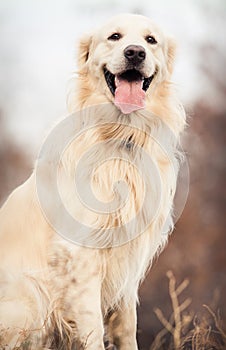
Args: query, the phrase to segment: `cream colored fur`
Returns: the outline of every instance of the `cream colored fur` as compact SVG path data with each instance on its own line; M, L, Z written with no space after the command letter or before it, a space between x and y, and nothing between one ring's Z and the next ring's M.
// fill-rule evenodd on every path
M97 248L88 248L71 243L57 234L45 218L37 196L35 173L21 186L12 193L0 212L0 322L2 330L1 345L8 344L12 349L27 340L31 349L53 348L58 349L72 349L76 344L79 349L95 350L104 349L104 324L108 340L122 350L137 350L136 335L136 307L138 287L153 259L163 248L167 240L165 222L170 220L176 186L176 176L178 168L178 156L177 145L185 124L185 118L183 110L176 98L173 86L170 80L173 68L175 45L172 39L168 38L147 18L137 15L120 15L90 35L83 38L80 43L76 84L70 96L70 111L73 112L91 106L88 118L86 114L87 127L95 121L95 126L79 137L69 146L62 157L59 178L59 188L66 207L72 216L93 227L101 227L98 234L94 235L93 242ZM146 109L125 116L115 107L112 95L104 79L103 65L116 74L123 68L122 52L125 47L132 44L141 45L146 49L145 75L151 75L157 66L157 73L146 95ZM91 148L100 142L99 151L91 153L84 163L84 171L95 166L103 155L117 157L96 170L92 185L95 195L106 204L114 198L113 185L119 180L125 181L128 186L129 196L125 206L119 209L116 216L99 214L82 206L74 192L72 184L74 171L79 159ZM113 236L108 236L107 229L123 225L137 215L146 190L150 199L150 204L142 209L143 217L147 216L149 211L153 210L159 193L146 165L142 163L142 153L137 152L135 148L146 151L157 167L161 183L161 200L156 216L144 232L132 239L143 223L137 222L133 233L122 230L121 235L127 235L128 242L113 248L110 245L117 245ZM157 47L151 47L143 38L148 34L155 35L158 42ZM107 37L115 32L123 32L123 38L116 42L108 42ZM43 167L44 179L41 184L48 190L48 167ZM131 135L134 149L130 150L126 145ZM137 169L143 170L141 175Z

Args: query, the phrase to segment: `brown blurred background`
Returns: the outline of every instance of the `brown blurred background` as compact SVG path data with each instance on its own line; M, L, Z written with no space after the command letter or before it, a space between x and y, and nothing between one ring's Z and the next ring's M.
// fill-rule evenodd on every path
M179 38L179 54L175 76L188 116L188 128L183 142L190 169L190 186L188 200L167 247L155 263L141 288L138 317L139 329L138 337L141 349L147 350L162 326L153 311L155 307L160 307L167 317L171 314L171 309L166 272L172 270L179 284L185 278L189 279L190 285L183 294L182 299L188 296L193 298L189 310L202 317L204 303L219 311L226 328L226 307L225 303L226 275L225 206L226 183L225 160L226 114L225 37L225 2L219 0L214 3L209 1L186 1L182 4L173 0L170 5L165 1L154 2L148 1L135 1L122 5L119 1L99 2L94 5L88 1L77 1L67 0L64 5L51 1L47 1L47 6L36 4L34 8L25 1L19 3L2 1L0 11L1 46L0 53L1 73L0 86L0 201L2 203L12 189L24 181L31 173L36 155L45 129L49 125L65 111L66 82L69 76L69 71L74 69L73 56L74 40L87 28L115 12L136 11L158 18Z
M162 326L153 312L156 307L161 308L169 318L172 310L168 289L168 281L166 274L167 270L172 270L179 284L183 279L188 278L190 282L189 286L182 296L181 301L188 297L192 297L192 303L188 310L194 312L201 318L204 313L203 303L211 306L215 312L219 311L225 328L226 326L226 307L225 303L226 277L226 252L225 229L225 207L226 189L225 182L226 174L225 170L226 106L219 111L206 107L204 100L194 106L192 118L189 123L189 130L185 144L190 166L190 188L187 203L182 215L177 224L168 246L158 259L141 288L141 305L139 309L140 342L145 350Z

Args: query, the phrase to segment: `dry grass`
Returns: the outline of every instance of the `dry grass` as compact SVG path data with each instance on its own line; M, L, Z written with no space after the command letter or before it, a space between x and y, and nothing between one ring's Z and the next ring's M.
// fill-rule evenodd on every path
M6 344L7 335L9 330L0 326L0 350L52 350L50 349L57 350L74 350L73 341L72 343L73 338L68 334L67 329L62 327L62 332L60 333L58 328L54 326L52 327L51 331L45 335L44 337L42 333L44 328L48 329L44 323L43 327L36 329L22 329L16 328L14 333L18 335L17 336L16 344L12 347ZM81 350L79 349L76 346L76 350ZM42 343L43 345L39 344Z
M9 329L1 327L0 330L0 350L29 350L34 349L35 337L35 333L42 331L39 329L28 329L30 330L25 329L21 329L17 328L16 327L15 332L17 335L17 339L16 343L13 348L6 344L5 339L9 338L8 337ZM37 345L36 350L44 350L44 348ZM31 342L31 336L32 335L33 339Z
M167 274L169 281L169 292L172 308L172 313L168 320L161 309L157 308L154 310L157 317L163 327L161 331L157 334L153 343L150 348L150 350L226 350L226 332L223 328L223 323L220 317L219 313L215 312L211 306L203 305L203 315L200 317L195 316L193 312L188 309L191 303L191 298L188 298L183 301L180 301L182 292L187 288L189 282L186 278L180 285L176 286L176 280L171 270ZM15 345L13 349L6 344L4 344L4 338L7 338L8 329L0 328L0 350L34 350L34 336L31 342L31 333L35 333L40 331L40 329L28 330L23 329L18 331L19 336L18 341L19 346ZM72 344L59 344L57 340L57 333L54 333L52 342L50 346L51 349L60 350L68 350L72 348ZM36 350L49 350L46 348L40 347L36 347Z
M169 292L172 308L172 314L168 321L160 309L156 308L155 313L164 328L159 332L149 350L226 350L226 333L223 328L222 321L219 314L214 311L207 305L203 305L205 311L200 320L192 311L188 311L188 307L191 303L191 299L187 298L182 302L179 301L179 297L183 291L187 288L189 281L186 279L176 288L176 280L171 270L166 274L169 279Z

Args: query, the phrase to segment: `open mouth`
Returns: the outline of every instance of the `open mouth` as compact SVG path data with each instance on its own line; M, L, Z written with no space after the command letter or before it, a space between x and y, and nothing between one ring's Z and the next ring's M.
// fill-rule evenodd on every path
M104 73L107 84L111 92L114 97L114 104L120 109L123 114L129 114L137 110L145 108L145 101L146 93L156 73L156 72L151 76L147 78L142 75L141 72L135 69L130 69L123 72L117 75L113 74L104 67Z
M151 76L147 78L144 78L140 72L135 69L132 69L125 71L117 76L113 74L105 68L104 69L104 73L105 79L110 90L114 97L116 89L116 79L118 79L126 81L130 83L133 82L137 82L142 81L142 87L143 91L147 91L156 73L156 72Z

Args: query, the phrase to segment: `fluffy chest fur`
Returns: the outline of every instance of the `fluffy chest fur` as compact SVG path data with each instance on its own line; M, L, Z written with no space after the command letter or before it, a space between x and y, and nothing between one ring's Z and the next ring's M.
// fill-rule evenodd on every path
M82 242L85 246L97 248L108 248L121 245L132 240L150 228L153 223L160 220L162 225L169 215L175 190L178 164L176 158L176 146L175 137L163 123L153 115L135 113L131 118L125 118L125 116L111 115L111 109L105 110L107 106L95 107L93 111L97 117L95 123L91 122L89 116L84 118L84 111L81 117L85 125L80 129L81 121L78 116L75 127L81 131L65 151L61 161L58 184L61 196L66 207L70 214L83 225L92 227ZM136 121L136 125L133 124L132 117ZM121 116L122 121L118 121Z
M95 273L99 274L101 282L101 301L104 314L124 300L127 304L132 299L136 298L138 287L155 254L159 252L167 241L167 234L171 229L170 222L172 202L175 191L178 162L176 158L177 152L175 138L161 121L153 115L148 113L137 113L129 118L109 113L111 108L106 112L106 106L94 106L94 111L97 118L94 124L89 116L77 116L75 126L83 130L64 152L60 169L59 184L61 195L68 210L75 218L91 228L84 240L85 249L57 239L56 245L51 244L50 263L53 275L59 274L58 268L64 266L63 275L72 277L65 279L71 281L73 275L78 275L81 264L88 265L90 261L97 261ZM56 262L58 256L61 262L65 260L64 264L52 264L51 260ZM79 169L74 183L75 169ZM137 125L133 126L133 117ZM90 193L94 199L90 202ZM122 118L119 124L118 119Z

